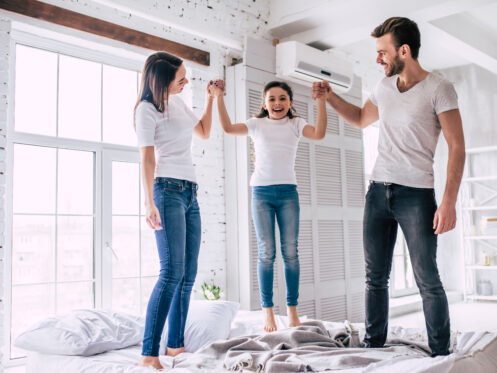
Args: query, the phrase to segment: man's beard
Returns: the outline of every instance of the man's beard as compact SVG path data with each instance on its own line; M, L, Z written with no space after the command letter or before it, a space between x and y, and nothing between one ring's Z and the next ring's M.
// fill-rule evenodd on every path
M391 66L391 68L386 74L387 77L390 77L400 73L403 71L405 64L403 61L401 61L398 55L398 53L395 57L394 61Z

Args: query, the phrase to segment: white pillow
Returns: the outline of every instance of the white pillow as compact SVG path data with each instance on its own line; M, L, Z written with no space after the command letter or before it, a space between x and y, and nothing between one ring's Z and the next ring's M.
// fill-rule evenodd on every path
M185 329L185 350L188 352L194 352L203 347L215 341L227 339L230 333L231 323L239 309L239 303L229 301L213 300L192 300L190 303ZM167 321L161 339L160 350L160 354L165 354L166 350L167 336L168 328Z
M89 356L111 350L124 348L141 342L144 330L144 318L103 310L95 310L83 309L71 311L69 314L51 317L40 322L18 336L15 341L15 346L27 350L49 354Z

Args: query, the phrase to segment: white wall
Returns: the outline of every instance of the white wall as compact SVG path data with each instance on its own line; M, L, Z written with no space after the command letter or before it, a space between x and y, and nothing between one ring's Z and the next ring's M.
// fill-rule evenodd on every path
M267 16L269 11L268 5L265 1L240 0L226 4L210 1L199 0L194 2L164 1L105 1L103 5L96 1L51 0L45 2L181 43L210 52L210 67L195 65L191 68L191 82L193 94L193 110L200 116L204 106L206 84L211 79L223 77L228 54L236 54L240 52L208 39L204 35L211 35L214 40L230 39L231 44L242 46L244 35L267 38L265 33ZM226 220L224 189L224 167L223 134L215 118L210 140L194 140L194 161L200 186L199 197L202 219L202 243L199 263L198 284L211 278L211 270L217 270L216 283L226 290L226 234L225 230ZM2 282L0 288L0 347L4 345L3 336L3 311L6 306L1 301L4 292L9 290L3 289L5 218L4 214L5 176L5 153L7 114L7 106L12 100L7 94L7 88L9 73L8 55L9 51L11 20L24 21L37 27L42 27L137 53L149 54L151 52L87 34L29 19L25 17L12 16L8 13L0 11L0 278ZM160 24L143 16L140 12L148 12L158 20L163 18L168 21L169 25ZM125 12L119 6L129 4L139 8L136 13ZM173 29L172 24L181 25L181 30ZM184 31L191 27L191 34Z

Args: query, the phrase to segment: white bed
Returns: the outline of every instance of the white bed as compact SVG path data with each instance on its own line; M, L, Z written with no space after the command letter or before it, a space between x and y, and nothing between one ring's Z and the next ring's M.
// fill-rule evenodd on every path
M402 357L369 365L368 367L342 370L340 372L348 373L369 372L388 372L397 373L401 372L460 373L488 373L497 372L497 333L467 332L454 335L454 353L446 357L428 358L412 358ZM37 353L29 353L28 358L26 373L52 373L56 372L73 373L142 373L154 371L150 368L139 367L135 365L139 360L141 349L141 345L137 345L123 349L111 351L89 357L53 355ZM231 325L230 338L252 334L262 334L262 311L239 311ZM423 342L424 334L421 330L397 328L392 327L390 336L410 339L416 342ZM195 369L173 368L173 359L166 356L160 356L161 362L168 372L175 373L209 372L204 369ZM287 328L287 320L285 316L277 316L278 329ZM334 323L324 322L330 328L343 326L343 323ZM357 327L363 329L361 324L353 324ZM187 352L183 357L189 357Z

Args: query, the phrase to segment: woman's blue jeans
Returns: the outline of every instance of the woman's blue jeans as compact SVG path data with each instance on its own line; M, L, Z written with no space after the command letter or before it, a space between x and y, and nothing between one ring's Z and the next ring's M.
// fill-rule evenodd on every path
M154 201L160 213L162 229L155 232L160 261L160 271L158 280L151 294L147 309L145 328L142 351L142 356L158 356L161 336L166 319L168 319L168 334L167 347L176 348L184 347L184 332L192 288L196 277L198 257L201 239L201 222L199 208L197 201L197 184L189 181L171 178L157 177L154 184Z
M257 237L258 247L258 276L262 308L273 307L273 283L274 273L273 269L276 251L275 226L275 217L277 221L280 234L281 250L284 263L287 292L287 306L296 306L298 302L299 290L299 278L300 270L298 256L298 241L300 208L296 184L283 184L281 185L257 186L252 187L252 215Z

